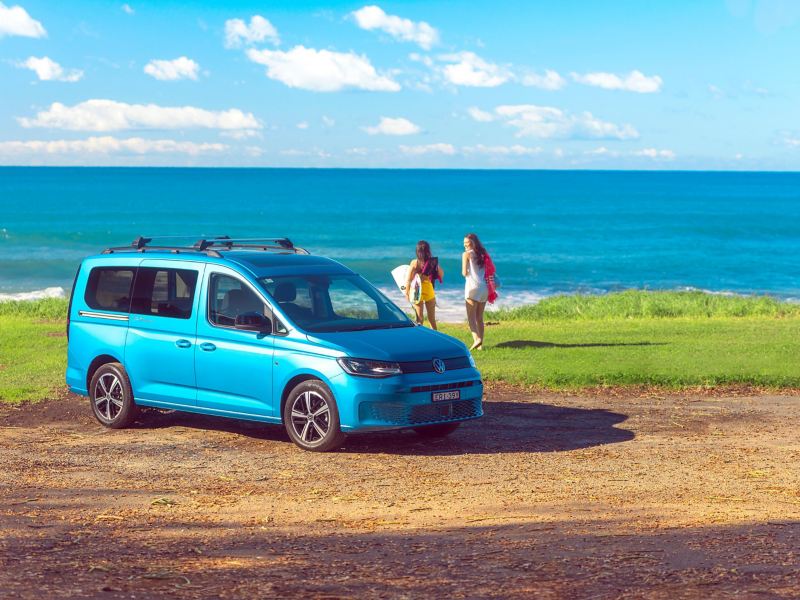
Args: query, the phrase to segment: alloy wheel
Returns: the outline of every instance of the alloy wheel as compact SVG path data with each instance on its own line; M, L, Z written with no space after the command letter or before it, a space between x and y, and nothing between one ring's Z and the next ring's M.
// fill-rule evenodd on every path
M291 421L294 432L303 443L312 445L318 443L326 437L330 429L330 408L326 399L318 393L313 391L304 391L295 398L291 407Z
M124 397L123 387L118 377L114 374L109 372L104 374L98 378L94 391L94 400L97 411L103 418L109 421L113 421L123 409Z

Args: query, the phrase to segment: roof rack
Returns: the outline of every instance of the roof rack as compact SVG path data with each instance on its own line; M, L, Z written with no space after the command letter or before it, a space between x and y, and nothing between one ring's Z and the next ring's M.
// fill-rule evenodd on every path
M139 236L128 246L106 248L101 254L109 254L123 252L141 252L164 251L174 253L202 253L214 257L221 257L220 251L239 250L262 251L270 251L280 253L309 254L308 250L295 246L288 238L282 237L232 238L228 236L218 236L211 238L201 238L192 245L188 246L172 245L150 245L154 238ZM188 239L184 236L162 236L155 239Z

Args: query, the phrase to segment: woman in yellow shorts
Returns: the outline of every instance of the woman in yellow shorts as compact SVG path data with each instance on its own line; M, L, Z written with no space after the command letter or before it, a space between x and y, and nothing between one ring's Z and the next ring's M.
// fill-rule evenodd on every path
M423 321L423 308L427 313L428 320L432 329L437 330L435 315L435 295L434 284L436 280L441 283L443 276L443 270L439 265L438 258L432 256L429 243L422 240L417 243L416 250L416 259L411 261L406 288L406 293L409 300L414 306L416 314L416 322L421 325ZM416 275L420 275L421 285L421 296L418 302L413 301L411 283Z

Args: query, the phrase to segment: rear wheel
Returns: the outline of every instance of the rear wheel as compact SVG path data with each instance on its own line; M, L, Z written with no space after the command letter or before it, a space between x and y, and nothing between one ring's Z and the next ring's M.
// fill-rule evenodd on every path
M93 413L97 420L104 426L115 429L128 427L137 416L138 409L134 401L131 385L123 366L119 363L114 362L102 365L95 372L90 383L90 400Z
M439 438L448 436L456 430L459 426L461 422L452 422L450 423L437 424L414 428L414 431L420 436L428 438Z
M333 396L327 387L320 380L307 380L297 385L290 393L284 407L283 421L290 439L297 445L305 450L323 452L334 450L341 446L346 436L340 429L338 410Z

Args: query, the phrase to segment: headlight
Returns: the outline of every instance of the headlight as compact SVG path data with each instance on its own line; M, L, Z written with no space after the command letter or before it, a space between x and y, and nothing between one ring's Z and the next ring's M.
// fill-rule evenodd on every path
M388 362L365 359L349 358L340 358L336 359L344 371L352 375L378 378L394 376L402 373L399 364L395 362Z
M472 368L477 368L476 365L474 358L471 353L468 353L468 357L469 363Z

